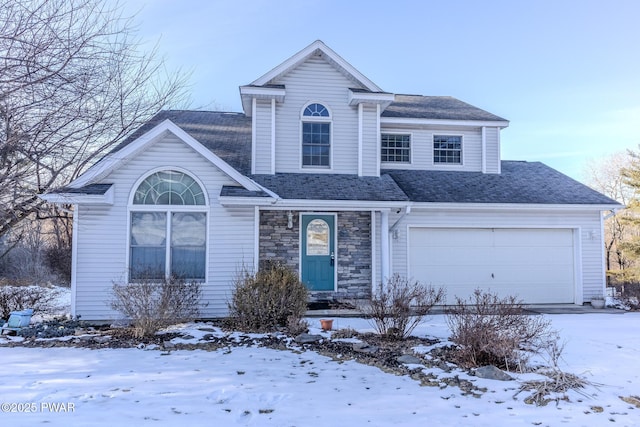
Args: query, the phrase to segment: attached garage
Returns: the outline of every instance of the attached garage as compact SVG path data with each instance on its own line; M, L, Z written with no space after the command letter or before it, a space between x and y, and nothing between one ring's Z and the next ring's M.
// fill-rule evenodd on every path
M576 248L573 229L478 228L443 228L409 227L408 246L409 277L434 286L442 286L447 290L447 303L453 303L456 296L467 298L477 288L488 289L502 296L517 295L519 299L531 304L560 303L575 303L576 283Z

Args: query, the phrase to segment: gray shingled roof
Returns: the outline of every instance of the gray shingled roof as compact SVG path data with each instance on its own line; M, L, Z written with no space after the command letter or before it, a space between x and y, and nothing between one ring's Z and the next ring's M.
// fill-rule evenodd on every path
M113 184L108 183L106 184L90 184L79 188L75 188L65 187L51 192L54 193L82 194L87 195L104 195L109 189Z
M251 118L239 113L179 110L167 110L159 113L111 151L116 152L150 130L155 126L166 119L170 120L179 127L241 173L246 175L250 173L251 163Z
M112 151L117 151L165 119L169 119L237 170L285 199L327 200L394 201L453 203L582 204L618 205L618 203L541 163L502 161L502 174L483 174L479 172L436 171L418 170L392 170L382 171L382 177L359 177L355 175L326 174L284 173L272 175L250 175L251 135L251 119L240 113L171 110L161 112ZM474 120L505 120L450 97L428 97L405 95L398 95L395 102L385 111L384 116ZM266 193L249 191L240 187L224 186L220 196L235 197L266 197ZM79 189L63 189L60 191L90 194L104 194L110 184L95 184Z
M502 161L501 174L484 174L480 172L389 170L382 172L391 176L413 202L454 203L504 203L527 204L592 204L619 205L615 201L555 170L539 162Z
M252 179L285 199L326 200L389 201L409 201L408 197L398 186L390 176L372 177L360 177L356 175L334 174L279 173L274 175L252 175Z
M449 96L431 96L409 95L395 95L395 100L381 113L381 117L410 118L456 120L502 121L508 121L498 116Z

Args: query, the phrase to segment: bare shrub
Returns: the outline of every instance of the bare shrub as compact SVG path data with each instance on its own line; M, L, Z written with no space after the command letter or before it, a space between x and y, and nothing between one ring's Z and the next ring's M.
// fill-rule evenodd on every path
M272 331L294 325L298 325L307 309L308 292L305 286L300 281L297 274L285 265L278 263L271 263L253 275L246 270L239 272L234 282L234 288L231 300L228 304L230 314L229 321L231 326L238 329L247 331L260 332Z
M417 281L410 280L395 273L384 285L380 284L377 290L369 301L357 303L358 309L369 318L372 325L378 333L391 339L403 339L408 337L433 307L443 300L445 291L441 288L436 289L430 286L426 286Z
M152 336L159 330L170 325L199 318L200 308L207 305L201 302L202 291L201 282L187 282L174 276L162 281L152 280L144 280L138 283L117 283L113 285L113 298L110 304L111 308L119 312L131 321L136 333L140 337Z
M550 328L550 321L539 315L527 315L522 302L512 295L501 299L496 294L476 289L468 301L456 296L456 304L447 308L447 322L451 333L450 340L458 345L456 356L459 364L465 367L474 367L492 365L508 370L518 366L523 367L528 360L528 355L539 351L547 345L554 333Z
M526 391L532 393L524 399L526 403L538 406L544 406L553 401L565 400L569 399L565 392L572 390L589 397L583 390L588 385L595 385L574 374L564 372L560 367L559 363L565 344L561 344L557 333L550 333L548 339L541 342L541 356L546 359L548 366L538 370L536 372L548 378L541 380L532 380L524 382L517 391L515 395Z
M55 308L55 302L57 293L48 288L37 286L19 286L9 285L7 280L0 279L0 318L7 320L12 311L17 311L30 308L34 310L34 313L50 313Z

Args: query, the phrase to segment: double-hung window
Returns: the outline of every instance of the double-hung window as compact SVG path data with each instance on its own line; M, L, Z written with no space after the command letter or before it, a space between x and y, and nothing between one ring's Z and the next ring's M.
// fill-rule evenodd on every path
M391 163L411 163L411 158L410 154L411 150L410 145L411 136L408 134L381 134L381 161Z
M162 280L169 276L174 276L187 280L204 281L206 268L206 238L207 234L206 197L200 185L191 177L184 173L170 170L153 173L139 185L134 194L130 216L130 235L129 276L130 281L143 280Z
M433 158L434 164L462 164L462 137L458 135L457 136L447 135L434 135L433 144Z
M305 107L302 113L302 167L309 167L329 168L331 156L331 117L329 111L324 105L317 103L312 103Z

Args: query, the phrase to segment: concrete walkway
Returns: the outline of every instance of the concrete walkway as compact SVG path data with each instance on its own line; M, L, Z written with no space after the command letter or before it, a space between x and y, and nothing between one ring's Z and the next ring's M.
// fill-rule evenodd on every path
M524 307L533 314L594 314L598 313L613 314L623 314L627 312L621 309L611 308L596 309L587 304L583 305L567 304L543 304L526 306ZM316 310L309 310L305 313L305 317L320 318L336 318L359 317L363 317L362 312L354 309L320 309ZM429 314L436 315L445 313L445 306L438 306L433 308Z

